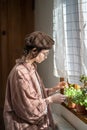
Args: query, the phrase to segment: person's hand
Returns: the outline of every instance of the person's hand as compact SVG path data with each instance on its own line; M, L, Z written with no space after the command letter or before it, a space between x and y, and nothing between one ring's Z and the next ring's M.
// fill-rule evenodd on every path
M50 104L51 103L60 103L64 102L64 101L66 98L66 96L59 93L57 93L49 97Z
M68 86L68 83L64 81L59 82L56 86L55 86L47 90L49 91L47 92L49 96L50 95L51 95L56 92L60 90L61 89L66 88L64 87Z
M60 103L64 102L64 101L66 98L66 96L59 93L57 94L55 94L51 96L51 99L53 103Z
M56 87L56 88L61 89L66 88L64 87L68 86L68 83L66 81L62 81L60 82L59 82L57 86Z

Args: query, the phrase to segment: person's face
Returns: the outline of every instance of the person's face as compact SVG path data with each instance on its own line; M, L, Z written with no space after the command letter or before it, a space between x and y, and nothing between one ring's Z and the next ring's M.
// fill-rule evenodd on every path
M37 56L35 59L36 62L39 63L40 63L46 59L47 59L48 53L49 55L49 50L42 50Z

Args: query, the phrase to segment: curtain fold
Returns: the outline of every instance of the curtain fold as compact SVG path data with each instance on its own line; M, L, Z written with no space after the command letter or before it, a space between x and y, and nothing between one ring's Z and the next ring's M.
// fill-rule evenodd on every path
M64 29L64 20L63 5L61 1L62 0L55 0L54 3L53 18L53 37L55 41L54 52L54 72L56 76L61 77L64 75L65 75L65 59L64 61L65 57L64 56L65 49L64 45L65 47L64 42L65 44L65 40L64 36L65 38ZM62 57L62 61L61 59Z
M69 81L71 83L79 83L80 75L84 74L87 75L87 42L86 44L87 40L87 17L86 19L87 13L87 0L71 0L73 1L67 0L54 0L53 20L53 37L55 41L54 52L54 72L55 76L62 77L63 77Z
M79 12L79 21L80 31L81 45L81 59L82 73L86 75L87 75L87 0L78 0L78 7L80 11Z

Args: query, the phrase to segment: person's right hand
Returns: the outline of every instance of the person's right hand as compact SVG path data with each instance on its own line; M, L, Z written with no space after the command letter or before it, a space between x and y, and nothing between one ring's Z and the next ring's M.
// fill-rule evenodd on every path
M55 94L51 96L50 96L52 104L53 103L60 103L64 102L64 101L66 98L66 96L62 94L58 93Z

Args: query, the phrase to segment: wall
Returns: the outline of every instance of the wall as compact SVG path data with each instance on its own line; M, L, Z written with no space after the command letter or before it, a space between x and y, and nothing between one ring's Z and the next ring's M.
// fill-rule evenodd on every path
M53 33L53 0L35 0L35 30L46 32L48 34L52 37ZM50 54L49 54L47 59L42 63L38 65L38 71L42 79L43 80L46 87L50 87L54 86L58 83L59 79L54 76L53 73L53 50L54 49L50 50ZM54 112L56 108L57 109L57 113L60 114L60 107L57 105L56 107L52 106L54 108Z
M15 59L17 59L22 53L23 49L22 49L24 45L24 38L26 34L32 32L34 29L34 12L32 7L33 3L33 0L0 0L0 108L3 108L5 94L5 90L6 86L7 77L10 71L15 63Z
M36 4L35 2L35 30L43 31L47 33L51 36L52 36L53 32L53 0L35 0ZM38 66L39 68L38 69L39 73L41 76L44 82L46 87L51 87L56 84L59 80L58 78L54 77L53 72L53 50L51 50L50 55L49 55L47 60L39 65ZM82 129L86 130L87 126L86 124L85 124L81 121L75 116L66 109L60 105L55 104L53 105L52 106L52 107L56 114L58 115L62 114L65 118L79 130L83 130Z
M35 5L35 30L37 30L45 32L51 36L52 36L53 32L53 21L52 23L53 19L52 21L53 11L52 13L53 4L52 0L47 0L49 1L45 0L35 0L36 4ZM51 50L47 60L39 65L39 66L38 70L41 76L44 81L45 85L48 87L50 87L54 85L58 82L58 78L54 77L53 74L53 50Z

